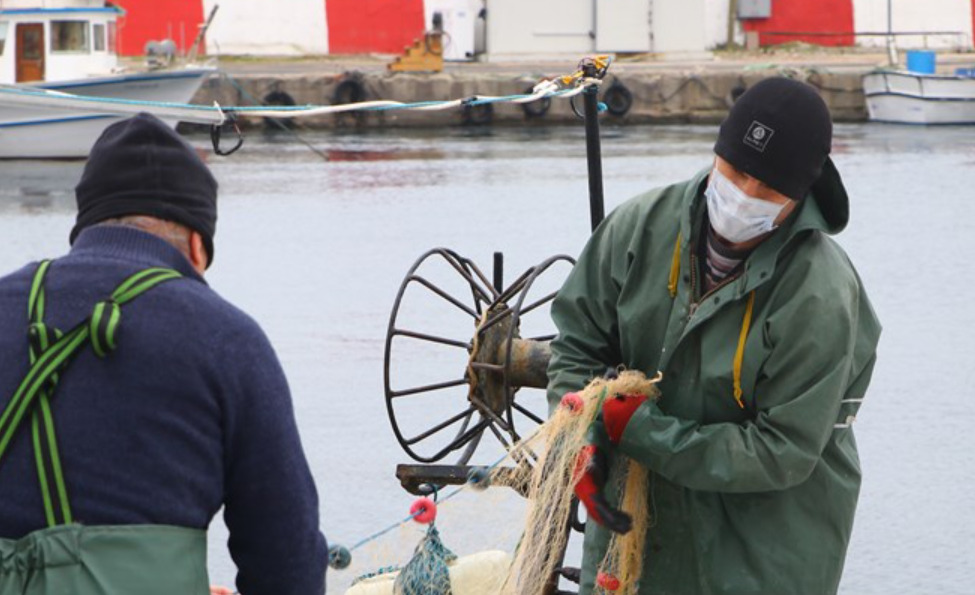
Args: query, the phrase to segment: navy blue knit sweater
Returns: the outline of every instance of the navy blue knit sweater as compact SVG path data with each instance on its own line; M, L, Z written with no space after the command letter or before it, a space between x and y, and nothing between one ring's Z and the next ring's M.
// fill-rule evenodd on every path
M246 595L317 595L324 592L326 542L319 530L318 498L298 436L288 386L273 349L257 323L214 293L177 250L156 236L128 228L96 226L81 233L69 254L53 262L46 281L46 323L66 331L80 321L127 276L149 266L169 267L180 271L186 278L165 282L123 306L116 351L102 360L87 346L63 373L51 403L72 510L77 521L88 525L163 524L205 529L222 504L230 533L229 550L238 568L237 588ZM23 428L0 467L0 537L17 538L46 525L28 428ZM0 279L0 405L4 407L28 370L27 300L35 263Z

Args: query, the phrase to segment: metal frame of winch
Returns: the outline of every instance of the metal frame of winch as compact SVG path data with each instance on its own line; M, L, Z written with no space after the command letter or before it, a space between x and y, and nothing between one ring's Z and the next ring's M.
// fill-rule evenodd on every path
M398 464L396 474L405 490L415 495L428 495L445 486L466 484L477 467L468 464L485 435L492 435L507 451L544 420L518 401L521 389L545 389L553 336L521 336L522 322L527 315L543 310L556 296L556 291L537 298L529 295L539 278L575 263L572 258L562 255L552 257L527 270L505 287L503 254L495 253L491 279L470 260L445 247L427 251L413 264L402 282L393 305L385 341L384 370L385 400L393 432L404 451L419 464ZM456 377L419 386L396 389L392 363L395 358L393 344L397 336L467 350L468 364ZM475 330L470 340L458 340L402 326L399 318L409 288L422 287L472 318ZM583 111L572 104L574 112L585 121L591 226L594 231L604 217L601 154L598 116L600 109L597 98L598 85L593 83L583 91ZM397 418L397 402L411 396L452 389L466 393L463 408L417 434L406 434ZM529 448L513 460L515 467L497 467L495 485L507 485L525 495L524 474L518 467L531 466L536 462ZM455 296L431 280L424 271L436 263L446 263L462 280L469 295ZM574 76L596 81L604 78L610 61L604 57L582 59ZM560 576L578 583L578 569L559 568L542 595L563 594L557 589ZM424 452L421 446L446 432L453 437L444 445L439 444L430 452ZM585 528L578 520L575 505L565 531ZM438 463L452 454L457 454L454 464Z

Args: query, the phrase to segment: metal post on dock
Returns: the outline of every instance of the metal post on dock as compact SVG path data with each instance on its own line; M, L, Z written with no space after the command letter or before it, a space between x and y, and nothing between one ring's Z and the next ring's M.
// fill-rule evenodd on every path
M598 116L598 85L593 84L588 87L583 94L584 98L584 109L590 202L591 227L593 232L604 217L604 204L601 159L601 149ZM591 59L585 59L582 64L583 75L588 78L596 78L598 74L595 61Z
M895 67L897 63L897 57L894 39L892 21L892 0L887 0L887 39L886 37L888 58L890 67Z

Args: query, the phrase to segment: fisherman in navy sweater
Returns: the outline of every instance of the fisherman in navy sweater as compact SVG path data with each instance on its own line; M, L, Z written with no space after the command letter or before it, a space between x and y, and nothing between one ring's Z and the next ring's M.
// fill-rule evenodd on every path
M31 438L30 415L0 457L0 565L0 593L4 593L4 573L20 567L10 561L41 541L72 527L81 552L70 559L84 565L85 535L122 526L134 540L108 557L148 547L186 530L187 546L167 544L169 554L183 557L174 567L157 567L165 557L147 556L155 562L115 581L87 568L87 576L99 575L103 592L191 595L207 592L204 531L222 506L229 531L229 551L238 568L237 587L243 595L321 595L324 591L327 545L319 529L318 498L298 434L288 385L272 347L256 322L216 294L202 278L213 257L217 185L205 164L175 132L152 115L142 115L111 125L96 143L76 191L79 211L69 254L54 260L44 278L44 324L66 332L82 321L128 277L151 266L175 270L182 276L157 285L122 306L113 352L99 358L92 348L81 349L59 374L49 400L64 494L39 481L41 465L35 451L48 443ZM5 408L30 369L27 307L38 264L33 264L0 279L0 408ZM52 523L52 501L66 509ZM20 580L36 582L37 567ZM43 564L35 551L30 564Z

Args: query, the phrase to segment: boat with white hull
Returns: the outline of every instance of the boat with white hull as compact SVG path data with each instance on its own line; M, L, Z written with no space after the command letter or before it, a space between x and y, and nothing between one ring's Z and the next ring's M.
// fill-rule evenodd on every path
M105 5L104 0L5 0L0 11L0 82L25 89L40 89L86 96L153 102L187 103L214 69L210 67L152 70L136 73L119 72L116 47L118 8ZM80 112L49 107L0 104L0 158L82 158L87 156L92 144L107 126L125 116L104 112ZM176 120L166 120L172 126Z
M863 88L870 121L917 124L975 124L975 77L929 74L895 70L882 70L866 74L863 79Z

